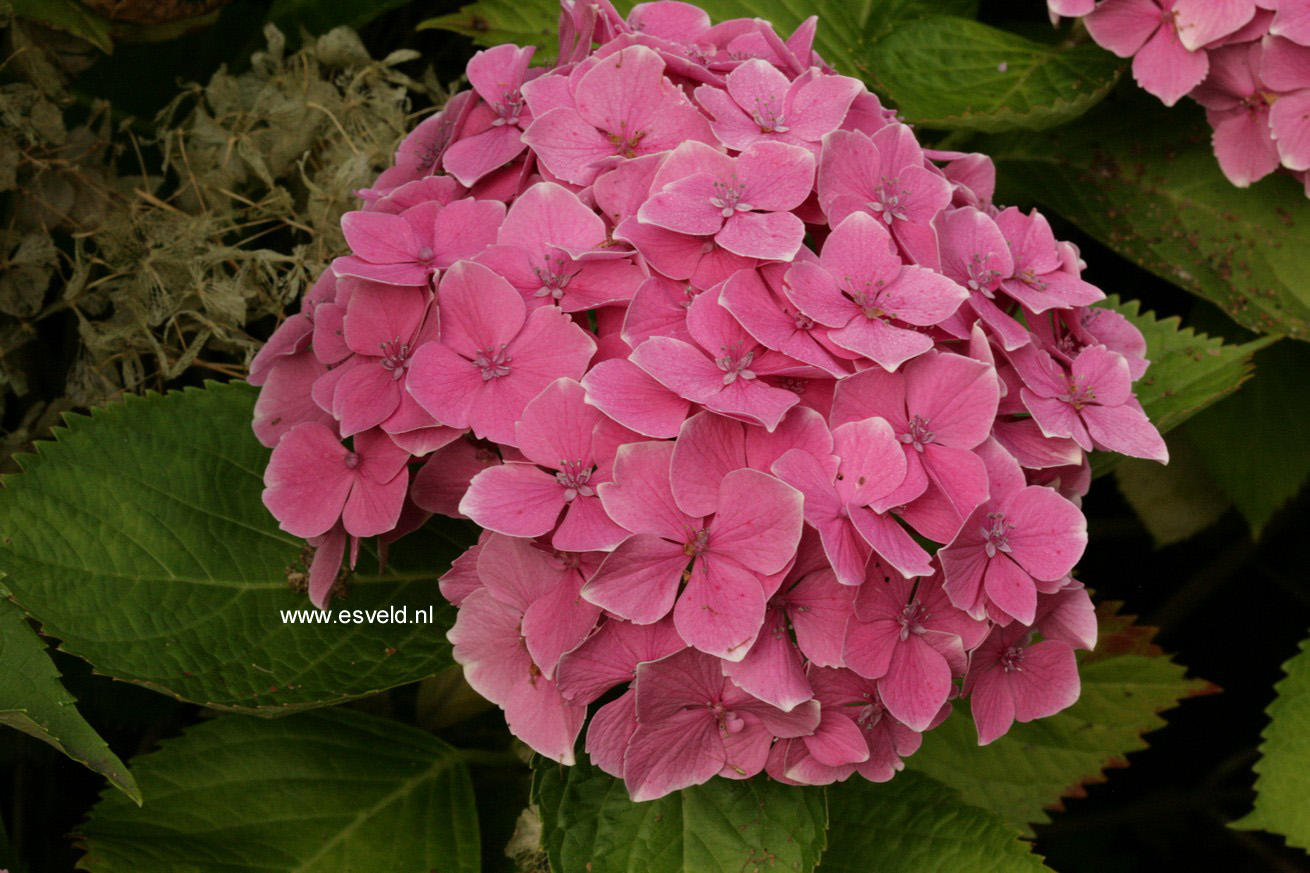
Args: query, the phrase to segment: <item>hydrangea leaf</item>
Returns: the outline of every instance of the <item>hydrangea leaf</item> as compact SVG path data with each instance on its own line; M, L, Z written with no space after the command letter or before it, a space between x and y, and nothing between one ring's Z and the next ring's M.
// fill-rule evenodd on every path
M1111 295L1102 305L1120 312L1141 331L1147 343L1147 358L1152 362L1144 377L1135 384L1134 389L1148 416L1163 435L1202 410L1237 390L1253 373L1252 357L1255 352L1269 345L1273 340L1267 337L1240 344L1224 343L1221 338L1208 336L1182 326L1178 316L1158 320L1151 312L1142 312L1140 300L1121 301L1117 295ZM1093 458L1094 470L1099 474L1107 471L1120 460L1119 456L1097 453Z
M1285 676L1275 687L1276 698L1266 711L1271 721L1262 733L1261 756L1253 768L1257 775L1255 787L1257 795L1254 811L1232 824L1235 828L1267 830L1284 836L1289 844L1310 851L1310 805L1305 801L1310 795L1310 638L1301 643L1300 651L1283 665Z
M131 773L78 711L74 699L61 684L59 672L47 653L45 644L27 622L19 609L4 600L0 600L0 662L5 668L0 674L0 724L20 730L55 747L72 759L103 775L137 804L142 802L141 793Z
M1288 436L1310 434L1310 406L1307 402L1306 373L1310 371L1310 348L1298 343L1282 342L1256 355L1256 375L1242 390L1188 422L1186 429L1211 478L1244 516L1256 538L1275 513L1310 480L1310 455L1300 440Z
M638 873L739 873L744 870L813 871L824 848L827 816L824 789L789 786L762 778L741 781L716 778L707 783L648 802L632 803L623 783L582 760L574 767L563 767L539 758L535 766L532 795L542 820L542 841L554 873Z
M212 707L274 715L338 702L430 676L451 663L444 630L452 621L434 581L472 535L460 523L430 528L397 544L385 574L370 555L362 556L347 598L333 603L325 624L284 623L282 610L310 610L306 596L291 589L304 570L303 543L280 530L261 502L262 472L269 455L249 431L256 391L242 383L138 398L68 419L54 441L38 444L36 455L19 458L24 472L7 477L0 501L0 586L70 652L87 660L101 673ZM411 623L339 623L341 609L374 611L405 608ZM432 607L435 626L413 622L418 610Z
M1104 768L1126 766L1126 754L1148 747L1142 735L1166 724L1159 714L1191 696L1213 692L1218 688L1202 680L1184 678L1185 668L1173 662L1152 640L1155 629L1133 624L1132 617L1117 614L1118 603L1104 603L1097 608L1101 635L1095 652L1080 652L1081 697L1071 708L1048 718L1014 726L1003 738L979 748L967 703L957 705L957 712L941 726L925 734L922 748L907 761L907 769L927 774L959 790L965 801L986 809L1018 828L1047 821L1046 809L1058 809L1061 798L1081 795L1084 784L1102 781Z
M75 837L86 853L78 867L96 873L166 870L279 871L302 873L337 873L341 871L441 871L445 873L476 873L481 870L479 833L471 780L460 752L433 736L400 723L343 710L323 710L274 721L224 716L191 728L183 736L163 741L159 750L133 760L133 769L148 799L140 809L116 795L103 796Z
M809 16L818 14L820 20L814 48L841 73L869 78L869 49L905 22L933 14L975 15L977 0L883 0L852 3L845 0L706 0L697 4L708 12L715 22L737 17L769 19L785 37ZM419 29L432 28L448 30L463 34L482 46L510 43L539 46L533 61L540 63L552 59L557 53L558 0L478 0L454 12L421 22ZM616 0L615 7L625 15L635 4L635 0Z
M1101 242L1168 281L1217 304L1237 322L1254 331L1310 339L1310 246L1305 245L1306 228L1310 226L1310 203L1300 185L1286 175L1275 174L1242 191L1229 183L1219 169L1210 145L1210 130L1199 107L1188 105L1165 109L1130 83L1076 123L1045 134L1006 135L970 144L997 159L1000 202L1036 202L1058 213Z
M908 22L877 43L870 54L872 81L879 91L887 95L906 120L931 128L996 132L1020 129L1039 130L1068 122L1088 111L1112 90L1124 63L1090 42L1067 46L1045 45L978 22L942 15Z
M1185 540L1205 529L1218 520L1232 504L1210 477L1185 427L1173 433L1169 440L1170 460L1166 466L1150 460L1128 458L1114 467L1116 485L1150 533L1156 546L1160 547Z
M830 845L820 869L826 873L920 873L924 871L968 871L972 873L1014 873L1050 870L1012 828L992 813L965 802L953 788L921 773L906 770L887 783L877 784L855 778L829 789L831 816Z
M10 0L10 5L16 15L65 32L85 40L108 54L112 52L113 46L108 21L79 0Z

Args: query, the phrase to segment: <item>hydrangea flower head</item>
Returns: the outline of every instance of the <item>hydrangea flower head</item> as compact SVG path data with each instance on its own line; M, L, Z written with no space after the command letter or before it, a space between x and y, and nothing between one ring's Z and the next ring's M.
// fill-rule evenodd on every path
M1041 216L994 204L995 169L985 156L929 151L856 80L835 74L813 50L814 18L788 37L757 18L717 23L688 2L642 3L624 18L606 1L563 4L558 65L532 68L533 49L506 45L478 53L468 65L471 88L419 125L344 222L345 251L252 363L251 380L263 386L253 428L271 450L263 500L285 529L313 545L310 600L324 608L361 537L423 536L429 514L471 519L483 533L438 582L459 613L448 637L472 687L503 710L509 729L540 755L568 765L582 748L641 801L716 779L772 778L792 785L889 779L966 696L983 743L1071 704L1079 691L1074 651L1097 641L1091 599L1071 574L1087 540L1079 499L1090 483L1086 455L1095 448L1165 460L1164 444L1131 393L1147 366L1144 340L1127 321L1095 305L1104 295L1081 277L1082 262ZM1216 54L1215 112L1245 112L1249 81L1300 87L1296 20L1288 15L1280 42L1236 66ZM1253 24L1166 0L1107 0L1098 10L1152 11L1130 36L1187 54L1177 21L1234 40ZM1274 131L1279 160L1301 160L1298 140ZM1073 16L1091 5L1065 0L1052 9Z

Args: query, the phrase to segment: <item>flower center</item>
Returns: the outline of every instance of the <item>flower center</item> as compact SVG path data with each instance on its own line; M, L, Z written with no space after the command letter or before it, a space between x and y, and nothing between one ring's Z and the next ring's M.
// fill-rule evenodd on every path
M744 353L740 353L740 340L730 348L725 346L720 348L722 355L716 359L717 366L724 371L723 385L729 385L736 381L739 377L744 380L751 380L756 378L756 374L749 368L753 360L755 353L753 349Z
M496 350L486 349L477 351L473 363L481 369L481 376L484 381L490 381L491 379L508 375L510 371L509 364L513 361L507 353L505 344L501 344Z
M708 546L709 534L709 530L708 529L688 530L688 538L684 545L683 552L689 557L695 557L704 553Z
M714 702L709 702L708 706L717 721L721 735L725 737L739 733L745 726L744 721L734 712L726 708L722 703Z
M689 308L700 292L692 284L686 284L683 289L683 299L679 301L679 305L684 308Z
M433 259L435 255L434 251L431 247L423 246L417 253L417 261L425 263L430 263Z
M758 126L761 133L773 132L784 133L788 131L789 127L783 123L785 114L777 107L774 97L765 98L755 98L755 108L751 117Z
M638 156L638 150L640 142L646 136L646 131L628 132L626 122L621 122L619 133L603 132L606 138L614 148L617 155L627 158L634 158Z
M1075 411L1080 411L1086 406L1096 402L1096 392L1087 384L1079 381L1077 377L1071 376L1068 381L1069 389L1068 393L1058 395L1058 399L1071 405Z
M559 465L559 470L556 474L556 480L565 489L564 496L566 501L573 501L577 496L589 497L596 496L593 488L587 484L595 468L580 459L560 460Z
M517 124L524 105L524 101L518 89L513 89L503 93L500 103L494 106L498 117L492 121L492 126L504 126L510 124Z
M990 252L986 254L976 253L972 254L966 268L968 276L967 287L972 290L981 293L989 299L993 298L997 281L1001 275L999 271L985 266L992 256Z
M876 700L869 693L862 694L865 704L857 704L859 711L855 719L858 726L866 731L873 731L881 721L884 711L880 701Z
M559 254L545 257L543 267L533 267L534 272L543 287L537 290L534 296L539 297L549 296L556 301L561 299L569 282L581 269L574 264L572 259Z
M1019 279L1023 283L1036 291L1043 292L1047 290L1048 284L1037 276L1030 267L1017 273L1015 278Z
M1005 651L999 658L999 662L1005 672L1018 672L1022 671L1022 663L1024 659L1024 648L1021 646L1012 646Z
M988 558L994 557L998 551L1009 554L1012 550L1008 543L1008 534L1015 528L1014 524L1005 522L1003 513L990 511L987 515L988 524L979 530L985 539L985 551Z
M807 389L809 380L795 377L785 377L779 381L778 386L799 395L803 395Z
M910 634L922 634L926 631L923 622L931 618L931 614L926 611L920 601L916 598L903 608L901 615L896 618L901 627L899 636L902 641L906 640Z
M385 369L391 371L393 380L399 380L404 376L408 368L411 350L408 343L402 343L399 338L394 338L392 341L379 343L382 354L380 364Z
M935 438L935 434L928 430L930 420L915 414L910 421L907 433L901 434L898 438L901 442L914 447L917 452L924 452L924 446L933 442Z
M795 311L792 315L796 328L802 331L810 331L815 327L815 321L800 311Z
M344 459L344 464L346 468L352 470L357 468L361 462L360 454L353 452L348 452Z
M736 212L748 212L754 208L750 205L740 201L745 191L745 186L737 181L734 175L730 181L716 180L713 184L714 195L709 200L710 204L721 211L721 215L726 219Z
M894 220L909 220L902 199L908 199L911 192L907 189L898 189L898 177L881 176L881 182L875 187L873 199L866 205L874 212L878 214L887 225L891 225Z

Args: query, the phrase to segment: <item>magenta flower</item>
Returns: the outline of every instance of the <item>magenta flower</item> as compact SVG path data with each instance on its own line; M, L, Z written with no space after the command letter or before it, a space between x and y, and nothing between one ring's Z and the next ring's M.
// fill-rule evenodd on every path
M877 416L887 421L904 450L907 472L901 485L877 504L879 508L905 506L900 515L917 530L937 542L950 542L967 516L988 497L986 468L973 450L987 439L995 422L1001 390L994 368L971 358L931 351L907 363L898 374L871 368L838 383L830 422L836 426Z
M942 323L941 327L960 339L967 337L975 319L980 319L1005 349L1012 350L1030 342L1028 330L1003 307L1012 306L1003 295L1002 283L1014 275L1014 259L1004 235L993 217L972 206L948 211L939 223L943 274L969 290L969 298L952 317Z
M1052 715L1072 705L1080 695L1080 684L1073 647L1061 640L1049 639L1030 645L1031 629L1016 623L1006 627L995 627L988 638L973 652L963 694L971 698L971 707L980 745L987 745L1007 732L1014 721L1027 722Z
M1086 306L1104 299L1104 292L1066 270L1053 234L1045 217L1035 211L1025 216L1016 206L1000 211L995 220L1010 247L1014 266L1012 274L1003 278L1001 286L1009 296L1020 302L1030 312L1038 314L1052 308L1067 308L1075 306Z
M874 417L863 421L845 423L832 431L834 454L822 459L798 449L790 450L772 465L774 474L804 495L804 520L818 531L824 550L840 583L857 586L864 582L864 569L874 551L907 577L932 573L928 555L894 519L869 507L894 492L905 476L905 456L888 422Z
M1281 161L1270 128L1270 107L1267 87L1260 79L1260 61L1263 53L1261 44L1256 42L1211 50L1209 76L1189 95L1207 108L1207 117L1213 129L1212 143L1221 168L1232 184L1243 188L1274 171Z
M923 153L912 131L903 124L893 123L880 128L871 137L857 131L837 131L826 137L818 174L818 199L831 227L837 228L852 213L865 213L882 222L911 262L933 268L939 264L938 243L931 221L951 201L951 184L938 173L928 169Z
M1128 364L1123 356L1098 345L1084 348L1073 361L1069 372L1058 364L1046 351L1028 346L1013 353L1011 358L1024 383L1019 395L1046 437L1070 437L1086 451L1098 448L1133 456L1168 462L1168 450L1158 432L1145 415L1132 393Z
M857 591L853 617L845 628L844 664L863 677L876 680L881 701L898 721L917 731L927 730L946 702L953 687L952 676L965 673L966 652L978 646L988 632L988 623L974 619L952 605L943 588L939 574L921 579L917 583L871 568L870 577Z
M844 76L826 75L815 69L808 70L792 82L773 65L763 60L753 59L743 63L726 76L726 91L710 85L702 85L695 92L696 100L713 114L712 130L722 143L732 149L740 151L759 141L780 142L808 148L817 158L821 139L840 125L854 99L864 88L858 80Z
M609 478L613 455L620 442L637 441L641 438L608 420L598 409L585 403L585 391L577 381L565 378L555 381L527 405L516 425L517 445L529 462L511 462L486 468L473 479L459 507L460 512L484 528L512 536L537 537L554 531L550 540L555 548L567 551L611 550L628 536L628 532L611 521L602 507L595 488Z
M1087 29L1097 43L1120 57L1134 57L1132 68L1134 78L1143 89L1156 96L1168 106L1172 106L1205 78L1209 65L1207 52L1184 44L1180 30L1177 6L1183 5L1183 0L1104 0L1084 19Z
M464 596L454 626L448 633L455 661L463 666L466 680L479 694L501 707L514 734L542 755L565 764L574 763L573 746L586 718L586 708L567 701L546 674L555 664L543 666L534 659L531 642L526 638L531 626L548 629L556 619L575 630L591 618L578 640L595 624L597 612L570 613L560 609L555 589L569 584L549 555L534 548L529 541L492 535L479 550L476 568L482 587Z
M633 801L649 800L706 781L716 775L740 779L748 778L763 770L774 737L799 737L813 732L819 721L818 702L805 703L787 713L754 699L723 676L717 660L697 651L685 650L661 660L638 665L635 683L635 707L637 724L624 757L624 779Z
M556 184L545 182L534 185L516 199L499 230L495 244L478 255L475 259L515 286L531 306L557 304L568 313L629 300L645 278L643 271L628 259L629 252L611 247L603 220L575 194Z
M788 269L785 264L769 264L758 270L739 270L722 286L720 300L743 328L763 346L820 369L836 377L849 375L853 353L829 339L829 329L802 312L786 294L783 278Z
M438 294L441 318L440 341L425 344L412 358L408 386L416 401L439 421L455 428L471 427L476 435L514 446L517 439L514 425L530 401L552 382L561 377L580 379L596 347L586 332L555 308L539 308L529 314L523 298L509 283L478 263L463 261L454 265L443 277Z
M340 519L350 536L365 537L383 533L394 527L399 518L408 483L406 465L410 455L394 445L384 432L374 429L354 436L354 450L345 447L332 429L318 422L305 422L291 429L281 438L264 473L263 502L288 533L309 539L327 533Z
M784 356L761 347L719 303L718 292L704 292L688 307L687 326L696 345L665 336L651 337L632 351L630 360L670 390L684 398L719 413L762 425L769 430L776 428L788 410L799 402L795 393L766 384L757 377L773 374L783 374L800 369L801 365Z
M802 313L830 329L829 338L838 346L868 357L890 371L934 346L931 337L912 328L936 325L951 315L968 296L966 291L948 278L927 268L902 264L882 223L863 212L849 214L830 234L823 247L819 264L797 261L786 275L787 293Z
M670 484L672 443L644 442L620 447L614 466L614 480L599 487L602 503L609 517L634 534L613 550L583 590L584 598L627 620L645 624L657 621L673 610L676 628L687 643L709 653L734 661L742 658L762 627L767 601L782 580L780 575L795 555L801 531L801 496L794 489L759 471L745 469L726 474L720 487L719 510L711 519L690 516L677 506Z
M1059 580L1068 574L1081 556L1087 543L1086 521L1079 509L1051 488L1027 484L1017 462L995 443L987 442L977 450L987 464L992 489L988 501L971 514L954 540L937 554L945 575L944 587L954 605L976 619L989 617L1002 623L1032 624L1036 615L1037 581Z
M737 158L731 158L700 142L688 141L673 151L655 175L651 196L638 210L638 221L678 233L713 238L717 245L741 257L781 260L791 260L803 244L804 222L791 213L808 197L814 185L815 157L809 150L777 142L761 141L747 146Z
M342 230L354 255L336 259L331 267L338 276L351 276L391 285L424 286L457 260L472 257L493 243L505 213L504 204L488 200L460 200L446 206L434 201L414 206L398 215L379 212L349 212L342 217Z
M463 136L447 148L442 159L443 168L465 186L470 187L487 174L514 159L525 149L520 133L533 121L520 92L536 48L502 45L476 53L466 66L469 82L482 101L470 113Z
M921 734L896 720L887 710L879 696L875 683L848 670L811 667L809 677L821 707L820 723L810 736L781 740L771 750L768 764L770 776L794 784L820 785L843 781L856 773L873 782L886 782L904 767L903 760L918 750L922 741ZM940 723L950 711L947 706L933 722Z
M525 96L535 119L522 136L545 168L560 179L578 185L589 185L604 167L623 159L669 150L688 140L712 141L708 123L682 93L664 75L665 63L656 52L642 46L631 46L595 63L570 82L574 106L557 105L545 111L544 93L529 88Z

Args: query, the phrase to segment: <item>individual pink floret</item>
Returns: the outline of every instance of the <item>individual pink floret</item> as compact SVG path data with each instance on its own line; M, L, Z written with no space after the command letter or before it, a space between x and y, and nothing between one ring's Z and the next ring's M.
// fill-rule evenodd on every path
M1271 37L1264 40L1260 74L1266 86L1280 93L1272 104L1269 114L1270 129L1277 146L1282 165L1294 171L1310 170L1310 50L1309 46L1279 37Z
M440 422L455 428L471 427L475 434L508 445L516 445L515 424L530 401L552 382L561 377L580 379L596 347L590 336L556 308L539 308L529 313L522 297L509 283L479 264L462 260L443 276L438 294L441 321L440 341L427 343L414 354L407 386L417 402Z
M599 487L603 506L610 518L633 533L607 557L583 590L584 598L619 616L643 624L657 621L673 610L676 628L689 645L726 659L741 660L762 626L767 601L781 581L780 574L795 556L802 525L801 494L778 480L756 470L737 470L725 476L720 487L719 510L711 519L690 516L678 507L669 484L673 445L665 442L641 442L620 447L615 463L614 480Z
M1087 29L1097 43L1120 57L1133 57L1132 71L1134 78L1143 89L1156 96L1168 106L1172 106L1205 78L1209 67L1207 51L1186 46L1182 40L1175 8L1181 0L1104 0L1084 19Z
M819 143L825 135L838 128L854 99L863 89L862 83L849 77L824 74L816 69L810 69L792 81L774 66L764 60L752 59L743 63L726 76L726 91L705 84L695 91L696 99L714 115L712 130L723 144L738 152L759 141L780 142L807 148L817 157L820 151Z
M390 530L397 523L406 493L408 453L394 445L387 435L375 429L355 435L352 450L343 445L334 430L318 422L306 422L291 429L280 439L264 472L263 502L288 533L309 539L326 533L340 520L349 534L358 537L374 536Z
M342 218L342 229L353 255L336 259L331 267L338 276L351 276L391 285L426 286L442 271L461 258L472 257L493 243L505 213L504 205L496 201L468 199L444 206L435 201L419 204L397 215L379 212L348 212Z
M863 212L849 214L831 233L823 246L819 264L796 262L786 276L787 295L804 314L831 329L828 336L838 346L868 357L890 371L934 346L931 336L914 328L935 325L949 317L968 296L965 290L947 277L923 267L902 264L882 223Z
M976 619L989 618L1004 623L1031 625L1036 617L1037 582L1063 579L1080 559L1087 542L1086 521L1079 508L1049 487L1027 484L1018 463L992 441L978 448L987 465L991 486L989 500L970 515L954 540L937 553L945 576L944 588L954 605Z
M814 185L815 159L811 152L797 146L767 141L756 142L746 147L737 158L732 158L702 143L690 140L671 152L655 176L651 195L637 213L639 222L683 234L712 238L718 246L742 257L788 261L802 246L805 231L803 222L792 212L808 197Z
M976 725L979 745L987 745L1005 734L1015 721L1027 722L1052 715L1072 705L1080 695L1080 682L1073 648L1062 640L1049 639L1030 645L1031 630L1018 622L1007 627L995 627L986 641L972 654L969 672L964 683L964 695L970 697L972 714Z
M477 575L483 586L464 596L454 626L448 633L455 661L463 666L466 680L479 694L503 708L512 732L541 755L567 765L574 763L574 744L586 718L586 707L568 702L545 674L547 669L535 661L527 635L531 614L548 604L559 585L567 585L548 553L537 551L529 541L494 535L481 547L477 559ZM551 619L559 618L559 610L546 607L543 625L548 626ZM597 613L592 612L587 630L594 625Z
M703 783L716 775L737 779L749 778L763 770L774 737L800 737L812 733L819 723L819 703L802 704L788 713L757 700L724 678L717 659L693 650L685 650L661 660L639 665L635 682L637 727L631 738L624 759L624 780L633 801L651 800L683 788Z
M529 462L511 462L486 468L472 480L458 510L484 528L516 537L537 537L553 532L550 539L555 548L567 551L611 550L628 536L628 532L611 521L602 507L595 488L610 478L610 467L619 442L638 442L641 438L608 420L598 409L585 403L585 390L577 381L565 378L552 383L526 406L516 426L518 447Z
M442 159L443 169L469 188L487 174L516 158L525 148L520 134L533 121L521 93L535 48L502 45L476 53L467 65L467 75L472 88L482 100L470 113L463 136L447 148Z

